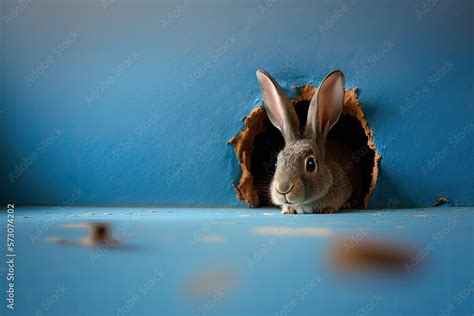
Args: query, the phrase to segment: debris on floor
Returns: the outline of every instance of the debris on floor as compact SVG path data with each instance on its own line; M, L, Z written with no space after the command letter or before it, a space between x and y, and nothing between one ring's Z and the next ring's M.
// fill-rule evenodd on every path
M264 226L260 227L257 227L252 230L253 234L262 235L285 236L324 236L324 237L332 235L333 231L331 229L322 227L300 227L278 226Z
M235 271L231 268L227 266L219 266L217 267L209 267L205 270L199 272L190 279L185 285L186 293L191 296L196 298L203 299L209 298L218 293L228 293L235 285L237 281L237 276Z
M112 237L110 228L109 224L102 222L88 222L86 223L65 224L64 227L76 229L77 228L84 228L89 229L89 233L86 237L82 238L78 241L74 240L69 240L64 238L58 237L46 237L45 240L49 242L72 245L70 244L79 244L88 247L98 246L105 245L108 247L115 247L121 245L120 241Z
M385 240L359 240L355 243L351 237L337 241L331 248L329 257L332 264L343 270L358 270L381 271L405 271L406 266L410 264L411 260L415 257L417 253L414 248L396 242Z
M438 207L436 206L440 206L444 204L448 204L449 203L449 199L445 197L438 197L434 203L433 202L433 206Z

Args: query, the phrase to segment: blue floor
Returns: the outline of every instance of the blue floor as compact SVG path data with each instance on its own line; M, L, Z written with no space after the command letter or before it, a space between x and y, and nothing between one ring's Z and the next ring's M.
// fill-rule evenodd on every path
M274 315L474 315L474 209L447 207L405 210L375 210L342 214L282 216L277 209L224 209L130 208L69 208L40 207L36 208L17 208L15 214L15 310L10 312L2 298L1 315ZM411 263L398 270L349 269L336 265L330 258L334 246L342 237L349 249L367 241L386 242L417 250ZM86 222L108 222L111 226L113 237L122 243L93 246L87 243L88 228L77 225ZM1 267L2 293L6 291L6 269L4 260ZM6 240L4 228L0 240ZM2 227L7 226L2 213Z

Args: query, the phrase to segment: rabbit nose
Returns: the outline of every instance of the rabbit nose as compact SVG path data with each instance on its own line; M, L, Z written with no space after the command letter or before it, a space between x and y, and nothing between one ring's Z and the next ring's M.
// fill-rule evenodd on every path
M276 186L276 191L277 189L278 193L283 194L283 195L288 193L293 189L293 185L290 183L277 183Z

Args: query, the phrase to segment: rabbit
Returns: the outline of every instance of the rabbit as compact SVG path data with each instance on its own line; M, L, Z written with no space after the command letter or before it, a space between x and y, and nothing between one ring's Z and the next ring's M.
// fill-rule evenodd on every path
M256 74L269 121L282 133L285 143L284 148L277 154L276 170L270 185L270 193L273 204L280 206L283 214L324 213L334 213L347 204L353 192L353 186L347 172L344 168L344 164L350 157L351 152L349 147L340 142L327 140L328 133L338 121L342 113L344 100L344 76L341 71L336 70L328 74L322 82L318 90L313 96L310 103L307 116L307 122L303 132L301 132L298 118L292 102L278 84L269 73L263 70L257 70Z

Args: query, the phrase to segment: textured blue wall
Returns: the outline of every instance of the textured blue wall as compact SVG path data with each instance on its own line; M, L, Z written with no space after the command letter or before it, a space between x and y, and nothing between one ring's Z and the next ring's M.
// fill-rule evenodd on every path
M383 157L380 177L371 206L429 206L437 196L445 196L464 205L474 204L473 127L473 2L440 0L412 1L208 1L171 1L166 3L113 1L8 1L2 1L1 24L0 188L2 203L33 204L158 204L238 205L230 180L240 176L232 148L225 143L243 126L240 118L248 113L260 98L254 69L265 68L286 86L316 83L329 71L337 67L345 71L347 87L358 87L363 108L374 131L376 144Z

